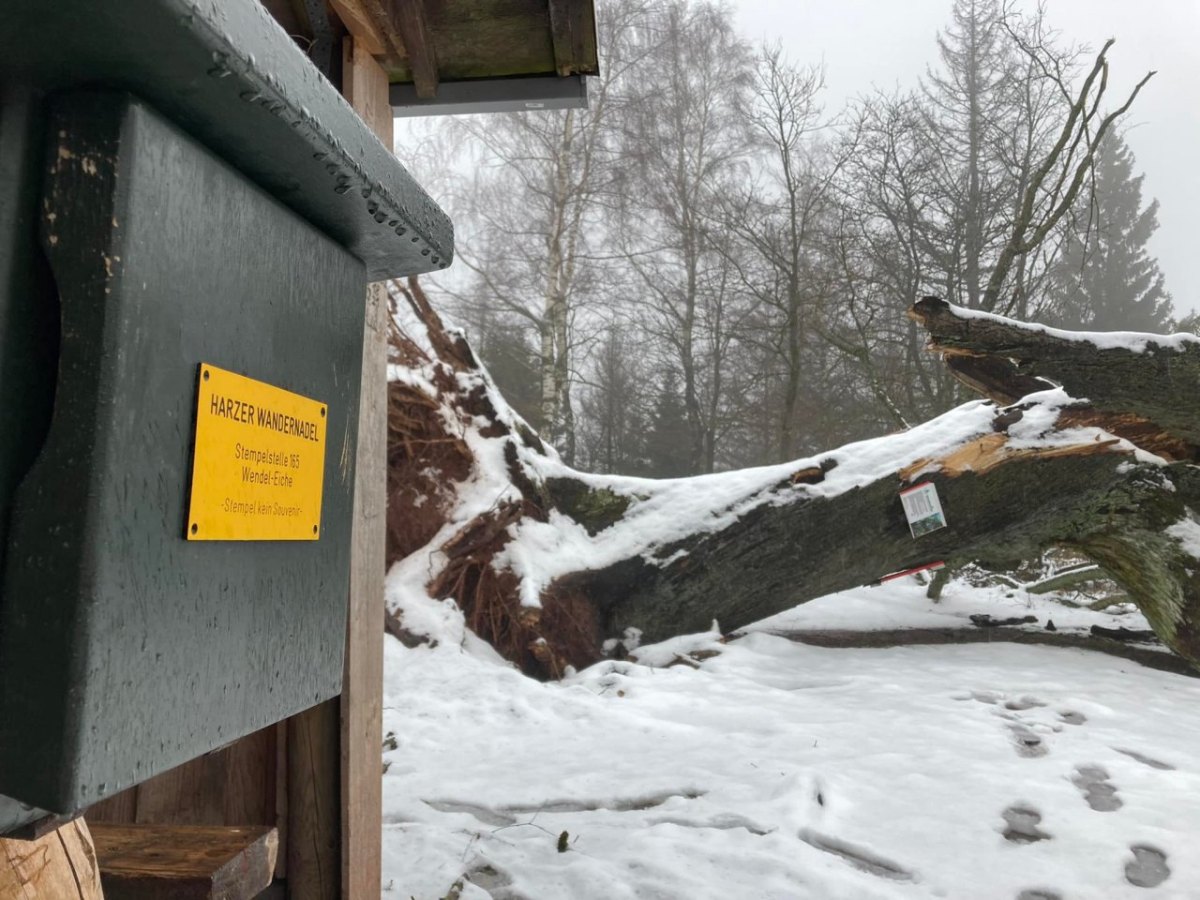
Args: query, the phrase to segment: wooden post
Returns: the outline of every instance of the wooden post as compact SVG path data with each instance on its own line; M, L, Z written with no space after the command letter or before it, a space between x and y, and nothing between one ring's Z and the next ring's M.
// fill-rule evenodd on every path
M286 869L289 900L336 900L341 895L339 818L345 801L339 801L338 754L339 735L338 700L334 698L287 719L287 783L288 787Z
M382 769L382 709L386 483L387 361L387 294L384 284L371 284L367 291L357 449L346 662L341 703L341 737L342 895L345 899L377 896L381 882ZM343 92L349 102L390 151L393 140L393 121L386 73L352 37L344 42Z
M387 296L384 284L372 284L367 289L362 361L345 662L342 695L287 720L287 845L286 864L288 895L293 900L354 900L378 895L381 881L382 775L382 704L386 485L387 351ZM362 45L347 37L343 46L342 90L347 100L390 150L392 142L392 119L386 74Z

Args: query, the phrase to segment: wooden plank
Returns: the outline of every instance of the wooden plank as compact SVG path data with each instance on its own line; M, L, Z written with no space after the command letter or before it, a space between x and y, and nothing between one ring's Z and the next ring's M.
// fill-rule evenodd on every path
M599 75L598 41L595 17L595 3L591 0L573 0L573 33L575 56L573 72L578 74Z
M138 788L134 822L140 824L209 825L225 825L224 792L227 776L227 754L221 750L194 759L144 782Z
M287 857L288 887L291 900L337 900L341 895L341 817L339 765L339 705L336 697L288 719L287 749L288 753Z
M223 826L113 825L96 824L93 829L101 882L108 900L207 900L214 897L223 900L250 900L267 887L272 880L278 846L277 830L266 826L235 827Z
M274 825L278 817L279 754L282 726L274 725L253 733L238 741L88 807L87 816L92 823L125 824L137 823L235 825Z
M427 19L436 51L437 67L441 82L478 78L498 78L508 76L557 74L559 69L554 43L554 25L548 0L446 0L442 3L426 5ZM560 25L564 59L572 59L569 74L596 75L599 71L596 48L594 6L591 0L566 0L559 5L566 15L553 14L565 24ZM393 82L413 81L413 76L406 64L395 68L389 61L383 63Z
M344 898L370 897L379 893L381 878L382 773L381 769L385 536L386 492L387 346L387 297L385 285L373 284L367 290L356 466L346 659L341 706L342 836L342 889ZM388 148L392 147L393 133L386 75L377 63L358 47L350 55L353 65L342 73L348 100Z
M574 55L574 48L571 36L571 26L569 4L568 0L549 0L549 9L551 24L551 32L556 71L561 75L569 74Z
M125 790L89 807L86 812L87 817L94 822L104 822L118 824L130 824L136 821L137 786Z
M251 734L224 749L226 778L223 792L224 806L222 825L274 825L276 809L275 798L276 776L276 741L277 727L272 725Z
M381 285L368 288L358 434L345 670L342 697L287 720L287 881L292 900L369 897L378 892L381 878L381 749L383 581L386 489L386 294ZM343 46L343 94L388 148L392 142L392 120L386 76L367 49L348 37Z
M571 74L595 75L599 73L593 0L452 0L418 5L414 0L331 0L331 5L359 44L380 60L392 82L411 82L425 90L441 81L526 75ZM405 17L420 17L417 34Z
M5 900L69 900L74 897L83 900L105 900L88 825L80 817L33 841L0 838L0 899Z
M385 72L367 51L352 38L345 38L343 42L343 95L363 120L390 151L393 145L393 117L388 95L388 86Z

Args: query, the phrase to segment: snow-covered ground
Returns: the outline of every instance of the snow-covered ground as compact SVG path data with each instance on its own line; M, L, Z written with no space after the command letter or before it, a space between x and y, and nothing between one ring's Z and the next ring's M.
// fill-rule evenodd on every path
M1019 900L1200 897L1200 680L1145 669L1132 662L1078 650L1005 644L821 650L760 630L723 645L711 634L640 650L640 661L603 662L556 684L524 678L465 630L454 606L406 594L407 619L438 638L436 646L409 649L387 638L384 727L395 747L384 752L384 897L424 900L447 897L588 900L631 898L812 898L818 900L941 898ZM936 607L909 579L818 600L762 625L760 629L918 627L959 625L968 613L1052 616L1061 628L1105 624L1145 627L1136 613L1119 617L1073 610L1016 592L952 583ZM691 664L662 665L692 653Z

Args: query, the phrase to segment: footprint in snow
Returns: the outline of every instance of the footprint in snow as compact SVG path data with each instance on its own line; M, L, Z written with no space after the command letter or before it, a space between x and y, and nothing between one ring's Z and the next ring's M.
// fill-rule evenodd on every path
M506 900L523 900L524 896L511 890L512 878L508 873L492 864L488 863L483 863L474 867L466 873L465 878L493 898L502 897Z
M1073 784L1080 790L1090 807L1094 810L1106 812L1115 811L1123 807L1123 801L1118 797L1116 788L1109 779L1109 774L1103 767L1096 765L1077 766L1075 774L1071 779Z
M1019 698L1004 702L1004 707L1009 710L1016 711L1022 711L1034 708L1047 706L1046 703L1034 697L1026 695Z
M1074 711L1067 711L1059 713L1061 719L1064 723L1077 726L1084 724L1087 720L1084 714Z
M1006 694L994 691L971 691L966 694L953 695L953 699L962 701L969 700L998 707L994 713L1009 721L1008 727L1011 733L1015 747L1019 755L1030 758L1045 756L1048 752L1048 748L1043 739L1033 728L1026 724L1017 713L1046 706L1046 702L1029 695L1024 695L1018 698L1005 700ZM1064 717L1064 721L1072 721L1072 724L1078 724L1084 720L1081 714L1070 714L1071 716L1079 715L1079 723ZM1058 731L1062 726L1051 726L1050 730Z
M1050 839L1051 835L1041 830L1038 826L1042 819L1041 814L1032 808L1012 806L1005 810L1002 815L1008 826L1002 834L1007 841L1020 844L1028 844Z
M1017 753L1022 757L1033 758L1044 756L1049 752L1041 736L1025 725L1017 722L1008 726L1011 733Z
M1167 855L1154 847L1139 845L1130 848L1135 858L1125 865L1125 876L1127 881L1134 886L1149 888L1157 887L1170 876L1170 870L1167 864Z
M976 702L988 705L1000 705L1002 700L1004 709L1012 711L1022 711L1047 706L1046 702L1030 695L1024 695L1018 698L1005 700L1006 695L1002 692L994 691L970 691L964 694L953 695L953 699L960 701L972 700Z
M1018 894L1016 900L1062 900L1062 896L1053 890L1040 889L1027 889Z

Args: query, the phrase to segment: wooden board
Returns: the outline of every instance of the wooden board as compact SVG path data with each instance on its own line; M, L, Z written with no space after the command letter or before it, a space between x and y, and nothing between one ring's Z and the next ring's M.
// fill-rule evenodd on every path
M88 808L86 814L89 821L113 824L279 825L280 794L287 784L281 777L279 758L286 729L281 725L271 725L212 753L201 756ZM279 844L283 847L282 827Z
M0 900L104 900L99 871L88 827L83 819L77 819L34 841L0 839Z
M564 55L556 55L550 6L547 0L448 0L428 6L428 14L432 45L436 53L440 80L542 74L598 74L595 34L594 11L591 3L568 0L569 15L575 35L562 48ZM392 81L411 81L414 73L406 67L389 73Z
M194 900L250 900L271 884L278 848L278 836L275 829L264 826L242 827L211 826L113 825L98 823L92 827L104 896L110 900Z

